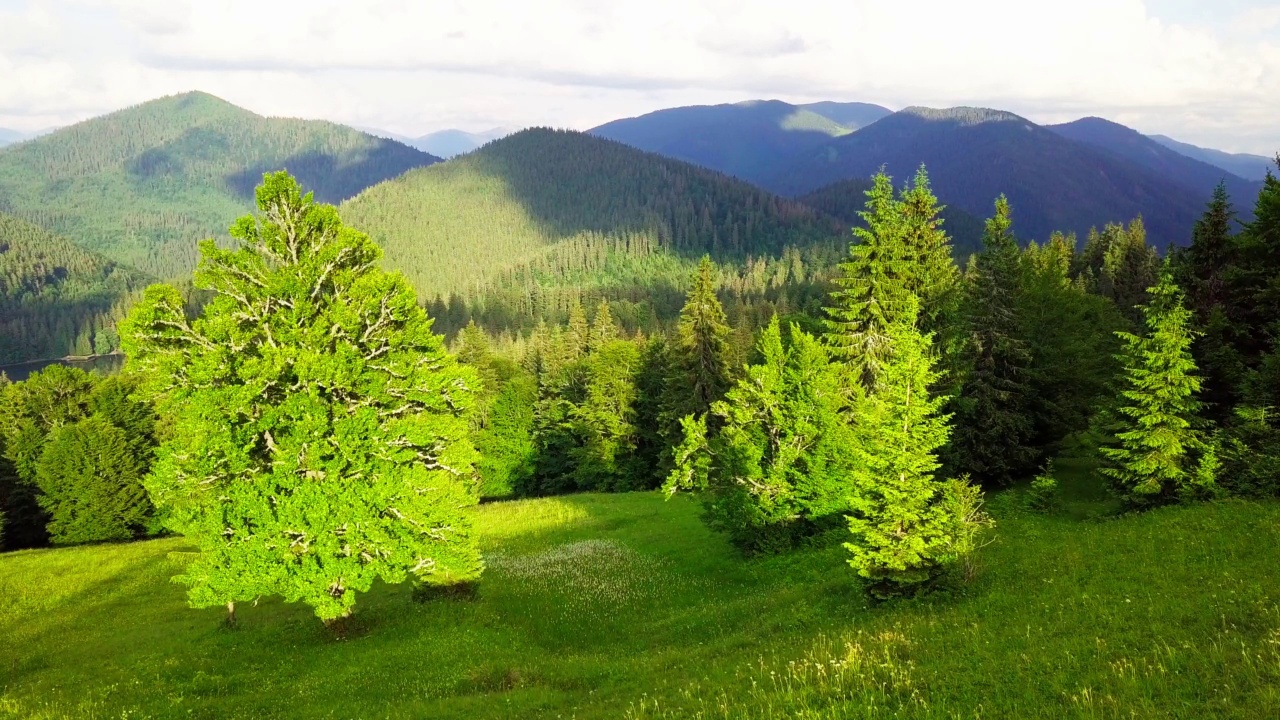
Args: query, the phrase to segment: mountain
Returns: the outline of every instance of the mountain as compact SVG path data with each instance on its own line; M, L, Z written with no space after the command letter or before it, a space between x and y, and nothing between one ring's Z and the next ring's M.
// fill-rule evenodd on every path
M855 178L834 183L800 197L799 201L852 227L865 225L858 213L866 208L866 193L873 185L869 178ZM944 208L940 215L943 221L943 229L950 235L953 247L953 255L962 267L970 254L981 251L985 224L983 220L959 208L947 205L943 199Z
M184 276L196 263L196 240L223 235L232 221L252 208L253 191L266 170L289 169L323 201L338 202L369 186L440 159L407 146L329 122L263 117L206 94L198 92L166 97L67 127L28 142L0 149L0 209L61 234L84 247L162 278Z
M507 130L500 128L496 128L485 132L473 133L455 129L449 129L431 133L409 141L408 144L424 152L447 159L475 150L486 143L509 134Z
M1163 135L1150 135L1150 139L1185 156L1213 165L1245 179L1260 181L1264 179L1268 171L1275 173L1277 165L1276 159L1258 155L1229 153L1218 150L1204 148L1178 141Z
M1261 182L1247 180L1212 164L1188 157L1130 128L1101 118L1091 117L1064 124L1046 126L1052 131L1064 137L1098 148L1143 167L1165 180L1183 185L1208 198L1220 182L1225 183L1228 192L1238 206L1243 210L1251 207L1261 187Z
M27 137L27 134L17 131L4 128L0 128L0 147L19 142Z
M113 351L119 343L113 328L132 296L154 280L144 274L84 249L43 229L9 215L0 213L0 364Z
M694 106L665 109L637 117L617 120L592 129L590 133L642 149L707 167L757 184L774 174L778 167L836 137L848 134L889 114L889 110L879 106L860 103L816 103L809 105L795 105L776 100L767 100L708 106Z
M727 278L723 285L774 291L789 279L809 277L846 251L849 236L842 224L798 202L780 198L739 180L580 132L529 129L512 135L448 162L416 170L370 188L340 206L344 221L371 234L385 250L386 264L405 273L424 299L455 297L439 328L450 329L465 321L454 306L464 301L496 327L527 327L540 318L552 319L563 313L572 297L607 296L630 304L622 320L669 319L680 310L686 278L701 255L707 253L744 273L737 279Z
M1108 152L1069 139L1011 113L979 108L910 108L891 115L849 135L832 139L795 159L765 182L765 187L787 195L800 196L840 180L869 177L883 166L900 184L925 163L937 195L945 201L980 218L990 214L995 197L1007 194L1014 212L1015 232L1023 239L1046 239L1054 229L1084 234L1091 227L1144 215L1151 242L1158 246L1189 242L1191 228L1210 196L1164 178L1146 168Z

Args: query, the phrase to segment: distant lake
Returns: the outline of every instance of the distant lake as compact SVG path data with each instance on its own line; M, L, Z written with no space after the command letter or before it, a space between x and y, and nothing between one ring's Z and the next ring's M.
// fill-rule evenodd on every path
M97 370L104 374L112 374L117 372L122 368L125 357L120 354L96 356L84 359L66 359L37 361L8 365L0 365L0 371L7 375L11 381L16 382L26 380L31 374L39 371L51 365L58 364L70 367L75 367L87 371Z

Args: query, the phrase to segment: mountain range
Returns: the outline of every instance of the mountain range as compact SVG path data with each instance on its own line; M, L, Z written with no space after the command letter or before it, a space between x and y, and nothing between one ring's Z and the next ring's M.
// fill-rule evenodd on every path
M823 102L795 106L775 99L709 106L692 106L661 110L638 117L613 121L592 129L590 133L639 148L714 169L756 184L764 184L779 165L832 139L850 134L890 114L887 108L872 104Z
M442 159L449 159L472 151L493 140L509 135L512 131L505 128L495 128L482 132L470 132L458 129L445 129L417 137L410 137L373 128L358 128L362 131L380 137L397 141Z
M1250 154L1224 152L1219 150L1209 149L1178 141L1163 135L1150 135L1151 139L1160 144L1183 155L1209 164L1227 171L1242 178L1259 181L1263 180L1268 172L1276 173L1277 158Z
M439 162L439 158L390 140L378 138L331 122L262 117L202 92L166 97L66 127L30 141L0 149L0 210L47 228L84 247L161 278L180 277L190 272L196 261L195 240L224 234L231 221L251 208L253 191L265 171L287 168L323 201L338 202L369 186L413 168Z

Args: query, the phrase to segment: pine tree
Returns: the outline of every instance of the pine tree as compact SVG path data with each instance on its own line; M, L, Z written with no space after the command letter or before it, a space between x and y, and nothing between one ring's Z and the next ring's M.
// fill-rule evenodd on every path
M935 452L946 444L950 434L949 417L940 411L947 399L932 395L930 389L940 378L930 351L932 338L916 329L914 309L909 301L907 311L887 328L890 351L883 366L881 383L860 403L854 440L847 450L853 458L848 523L853 539L844 546L851 552L850 565L869 582L868 591L879 597L911 592L938 577L947 566L972 552L978 531L990 522L981 511L981 494L965 480L940 480L934 476L940 466Z
M868 195L867 209L859 213L866 226L853 229L858 242L851 246L848 260L840 264L828 310L826 338L837 355L854 364L865 385L873 388L888 351L887 329L914 299L921 303L923 319L933 327L945 325L953 303L958 274L950 253L949 241L941 228L938 206L922 166L913 184L904 189L900 198L895 198L891 179L882 172L876 175Z
M688 415L682 421L682 442L674 451L675 463L665 487L668 493L690 489L701 495L710 525L729 534L732 542L749 552L777 551L791 546L798 538L838 518L846 510L851 466L852 408L860 391L842 363L832 361L824 344L793 325L790 346L785 345L777 316L760 335L758 349L763 361L746 369L746 374L710 410L721 429L709 435L707 416Z
M572 454L574 464L573 475L578 490L613 491L634 489L645 483L635 477L634 455L638 441L635 419L636 390L635 375L639 367L640 351L636 343L625 340L610 340L596 349L585 362L585 386L582 398L571 407L567 421L579 443Z
M715 269L708 255L704 256L700 262L693 285L688 294L679 319L676 347L677 378L672 384L682 400L677 416L706 413L714 402L722 398L731 383L728 339L732 331L715 290Z
M1195 425L1200 404L1195 396L1202 386L1190 349L1195 333L1190 327L1191 313L1184 306L1181 292L1168 273L1163 273L1158 284L1149 290L1150 302L1142 308L1146 328L1143 336L1119 332L1126 347L1121 359L1123 364L1122 397L1128 404L1119 408L1120 429L1111 446L1101 449L1107 464L1101 471L1110 479L1114 492L1130 504L1140 506L1171 502L1196 491L1195 477L1190 465L1192 454L1201 444Z
M1023 321L1020 316L1022 281L1021 254L1011 229L1012 221L1006 197L997 198L995 216L987 220L983 250L975 259L964 302L962 361L966 371L956 403L956 426L949 452L951 468L983 482L1007 485L1034 465L1035 450L1029 445L1033 428L1029 408L1029 371L1032 355L1021 335Z
M482 566L472 529L471 508L477 501L471 477L475 453L469 437L468 416L479 379L450 355L403 277L379 270L380 249L365 235L342 224L334 207L315 203L286 172L267 174L256 195L260 217L244 216L229 230L238 247L222 250L212 239L201 243L196 285L216 293L198 318L189 321L177 288L151 286L120 328L131 368L144 378L143 392L174 420L145 486L170 527L196 546L199 553L179 579L190 587L189 599L194 606L228 605L269 594L307 603L326 623L348 617L357 597L379 579L393 584L412 578L432 585L477 578Z
M141 483L146 467L145 459L136 453L125 431L111 423L103 415L94 415L75 423L59 427L51 433L36 469L41 504L49 515L48 530L52 543L60 545L132 539L144 535L152 510L152 506Z
M588 343L587 348L589 352L597 351L614 340L618 337L618 328L613 318L609 303L603 299L598 305L589 330Z

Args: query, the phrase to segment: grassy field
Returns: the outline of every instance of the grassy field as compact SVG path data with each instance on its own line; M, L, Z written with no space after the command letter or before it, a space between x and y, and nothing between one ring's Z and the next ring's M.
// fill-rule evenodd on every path
M305 608L269 600L240 610L241 627L226 629L219 610L188 610L181 587L168 582L181 563L181 539L0 555L0 718L524 718L796 717L819 718L1280 718L1280 504L1218 503L1107 519L1105 503L1083 483L1067 482L1068 509L1050 517L1022 513L1016 492L991 499L999 524L969 583L928 599L872 605L866 601L838 545L745 561L699 523L695 504L651 494L593 495L484 505L480 515L488 568L475 598L414 603L407 587L378 587L357 606L361 632L336 641ZM1067 464L1063 476L1083 476Z

